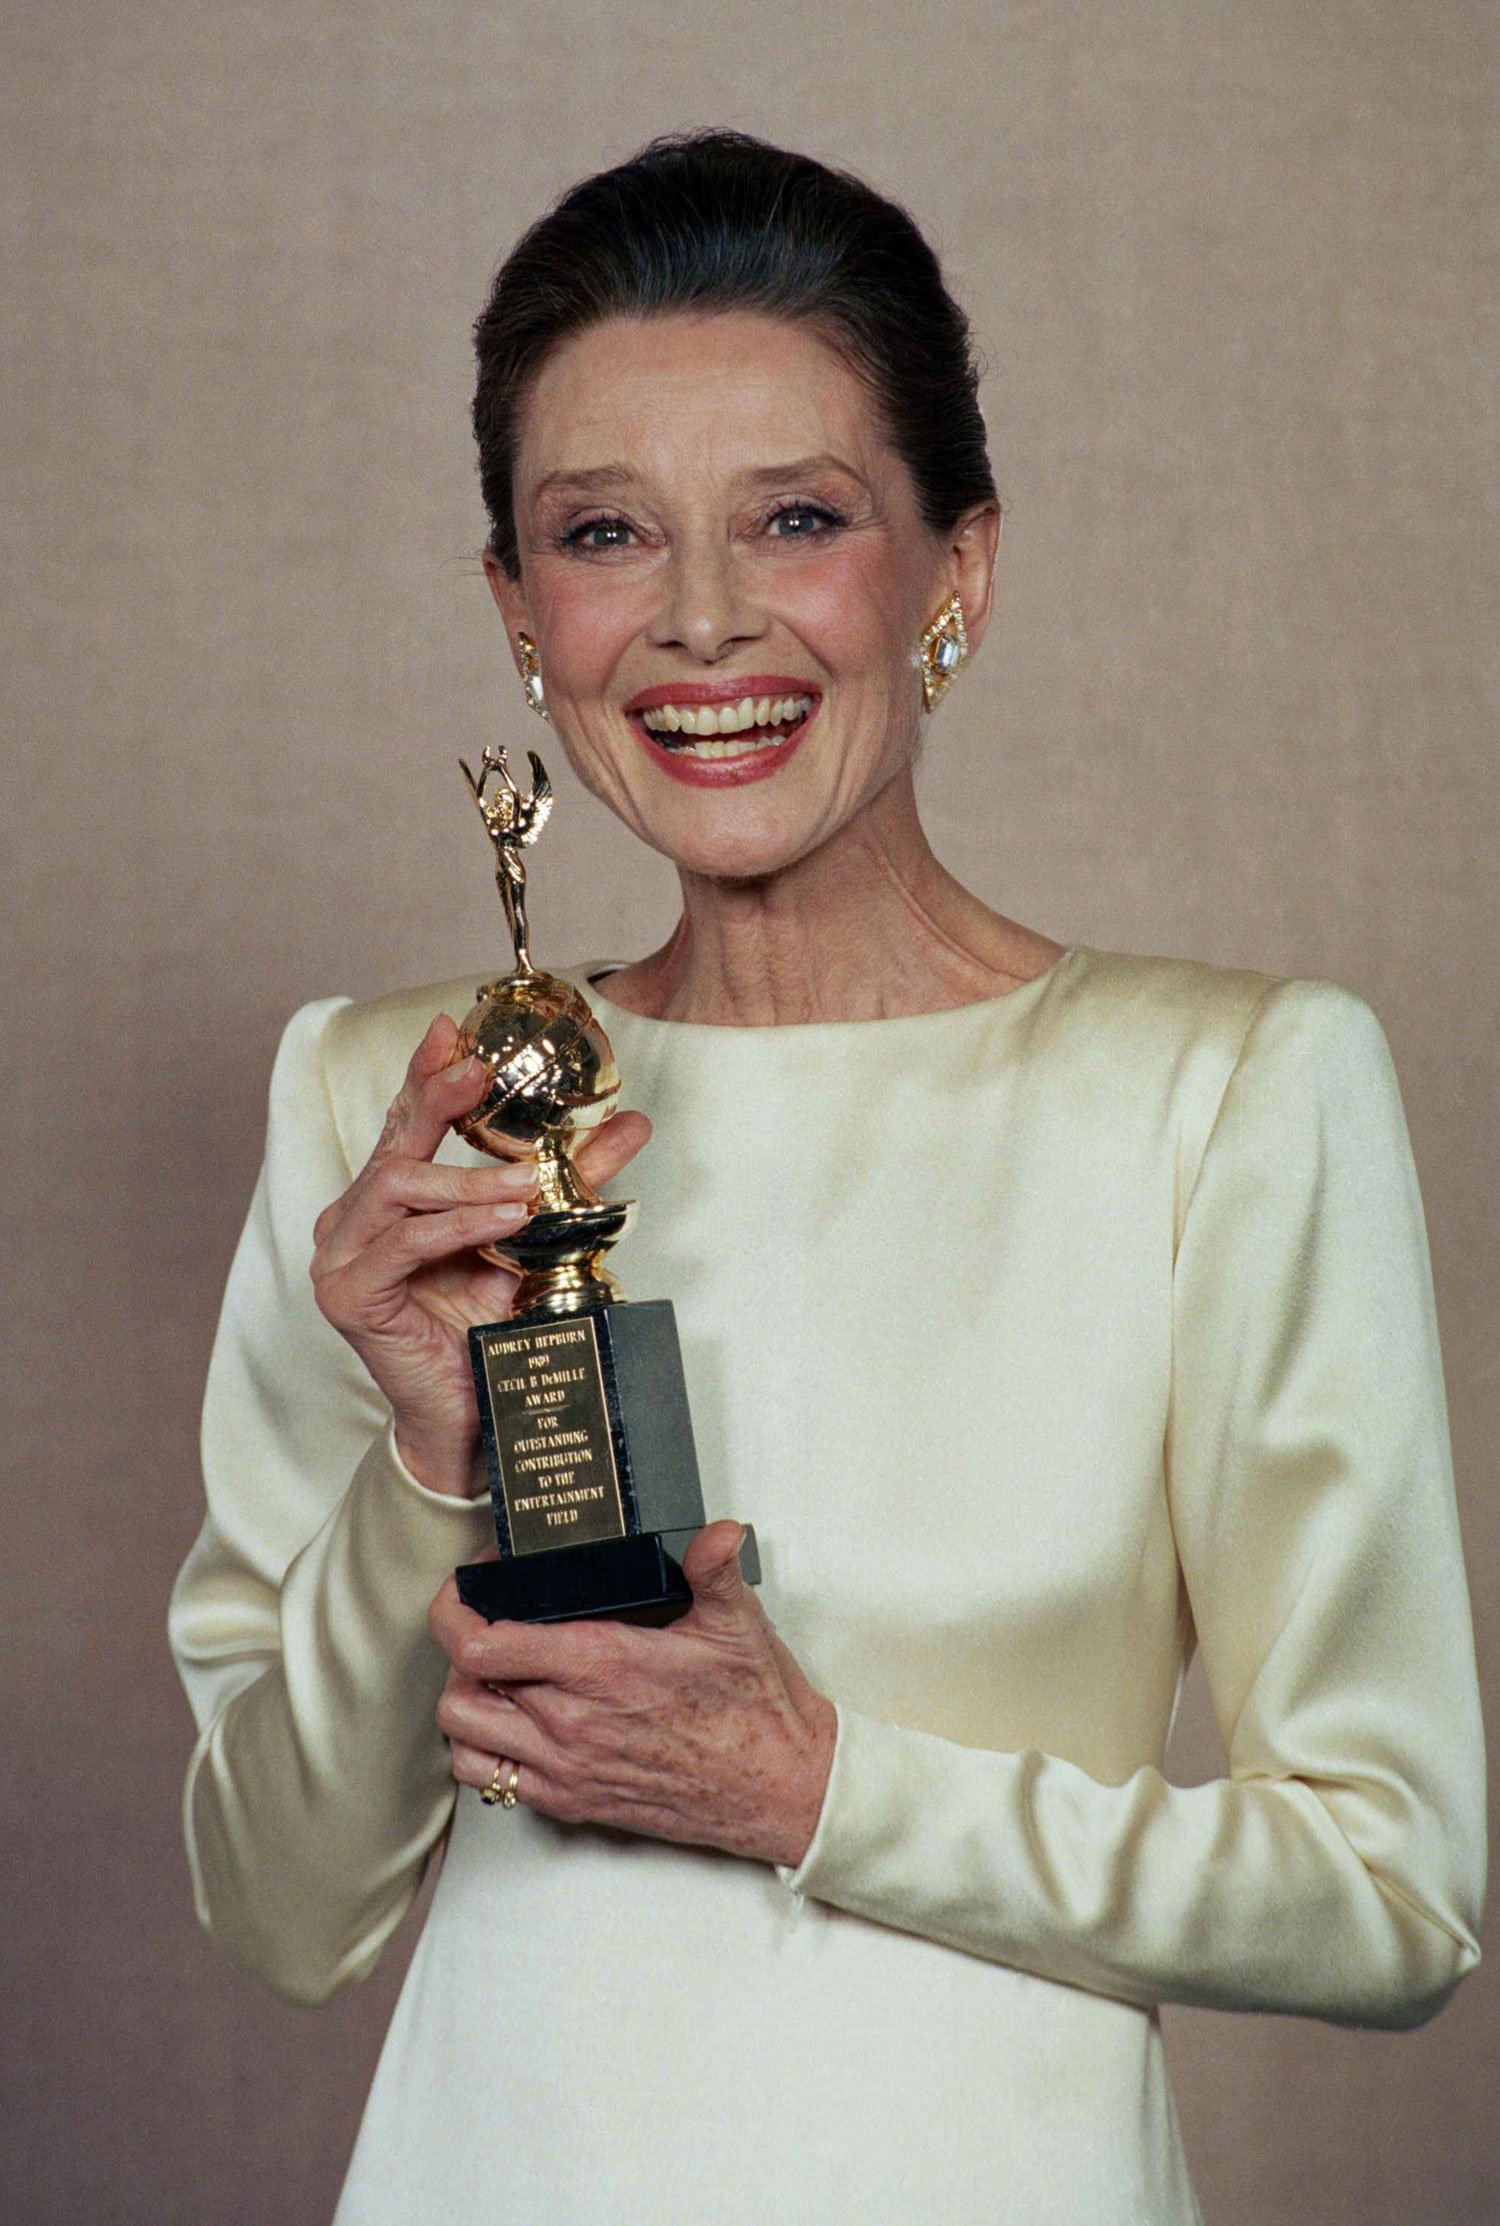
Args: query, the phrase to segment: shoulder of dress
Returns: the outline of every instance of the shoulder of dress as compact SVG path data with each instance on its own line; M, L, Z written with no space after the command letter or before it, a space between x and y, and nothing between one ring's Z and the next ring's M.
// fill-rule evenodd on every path
M1333 1021L1359 1014L1374 1016L1359 992L1334 979L1309 975L1295 976L1181 956L1125 951L1089 950L1085 976L1094 1015L1106 1027L1112 1021L1127 1031L1136 1048L1191 1053L1226 1077L1238 1059L1255 1022L1269 1003L1288 1018Z
M1335 980L1164 955L1099 951L1087 971L1091 1025L1084 1035L1091 1069L1089 1101L1117 1107L1123 1091L1134 1085L1171 1138L1174 1161L1174 1256L1210 1137L1218 1125L1232 1079L1246 1058L1253 1059L1260 1093L1273 1106L1324 1088L1324 1079L1353 1058L1385 1066L1384 1037L1374 1010L1357 991Z
M410 1058L431 1020L442 1011L460 1022L473 1003L485 975L477 968L473 973L402 988L371 998L342 1003L328 1014L321 1037L324 1080L336 1121L353 1166L361 1165L379 1133L389 1104L401 1085Z
M1263 996L1283 978L1264 970L1217 963L1185 956L1125 950L1093 950L1089 952L1088 983L1097 1000L1139 1017L1154 1013L1166 1019L1189 1023L1222 1019L1232 1026L1241 1013L1247 1020Z
M371 998L347 1002L330 1016L324 1036L331 1072L351 1065L360 1067L389 1056L393 1048L399 1049L403 1068L429 1022L442 1010L461 1020L485 977L477 968L473 973L401 988Z

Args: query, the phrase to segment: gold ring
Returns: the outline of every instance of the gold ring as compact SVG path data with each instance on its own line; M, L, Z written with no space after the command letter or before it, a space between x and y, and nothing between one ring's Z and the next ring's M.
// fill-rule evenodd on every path
M488 1805L498 1804L508 1808L516 1807L518 1798L519 1764L511 1765L509 1778L502 1789L501 1778L507 1766L503 1757L497 1762L490 1783L481 1791L481 1800Z

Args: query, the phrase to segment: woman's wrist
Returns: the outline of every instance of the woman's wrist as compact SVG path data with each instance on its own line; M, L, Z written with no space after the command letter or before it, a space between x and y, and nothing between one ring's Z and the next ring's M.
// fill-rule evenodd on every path
M431 1443L418 1437L409 1437L398 1422L392 1435L395 1451L408 1474L424 1489L437 1495L458 1500L471 1500L477 1496L474 1469L474 1448L472 1442L460 1451L450 1444Z
M785 1828L767 1859L788 1872L801 1866L812 1843L824 1805L838 1733L838 1715L834 1703L821 1693L809 1692L803 1713L808 1733L789 1787Z

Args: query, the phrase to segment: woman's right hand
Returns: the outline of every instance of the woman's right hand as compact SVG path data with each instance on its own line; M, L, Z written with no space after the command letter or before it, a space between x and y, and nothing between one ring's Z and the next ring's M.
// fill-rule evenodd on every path
M418 1044L371 1156L344 1193L317 1217L311 1272L318 1308L360 1356L394 1412L397 1449L414 1476L429 1489L457 1498L471 1495L479 1421L466 1337L469 1327L507 1317L517 1277L479 1257L476 1248L511 1234L524 1218L537 1177L533 1164L495 1161L475 1168L437 1166L432 1159L452 1121L478 1106L488 1086L487 1071L477 1057L450 1066L459 1031L450 1015L438 1014ZM650 1137L650 1123L639 1112L620 1112L589 1136L577 1155L580 1172L595 1185L617 1174Z

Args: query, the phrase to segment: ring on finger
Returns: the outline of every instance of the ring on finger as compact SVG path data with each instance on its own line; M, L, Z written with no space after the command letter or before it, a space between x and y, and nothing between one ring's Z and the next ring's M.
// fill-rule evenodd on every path
M518 1800L519 1764L510 1764L509 1777L502 1788L501 1780L507 1768L506 1758L498 1758L490 1781L481 1793L481 1800L487 1805L500 1805L508 1809L516 1806Z

